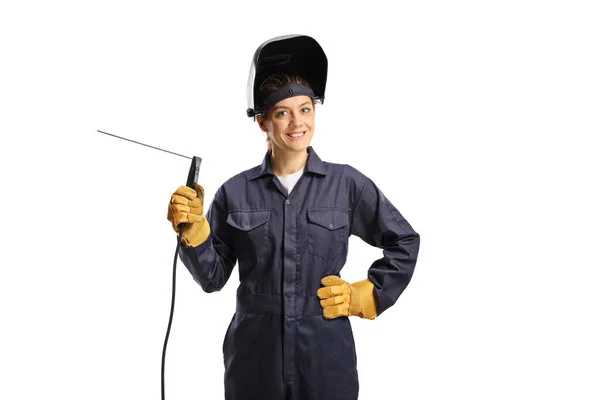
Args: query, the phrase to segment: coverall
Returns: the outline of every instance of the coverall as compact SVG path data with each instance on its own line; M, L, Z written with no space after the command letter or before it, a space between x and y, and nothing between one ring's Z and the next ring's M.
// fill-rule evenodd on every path
M347 259L349 234L356 235L370 245L383 249L383 257L373 262L368 271L368 277L374 284L378 302L378 316L394 304L410 281L417 259L420 238L400 213L369 178L350 165L323 162L309 145L306 169L289 196L273 172L268 151L261 165L237 174L219 187L206 214L211 230L209 238L197 247L182 247L180 257L198 284L208 293L222 289L228 280L237 261L239 269L236 310L226 332L223 344L225 400L357 400L359 387L354 337L348 317L324 319L317 292L322 277L339 274Z

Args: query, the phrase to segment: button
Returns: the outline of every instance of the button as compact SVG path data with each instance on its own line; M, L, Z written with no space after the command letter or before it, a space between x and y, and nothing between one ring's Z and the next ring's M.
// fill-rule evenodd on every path
M291 94L295 93L294 92L293 89L289 88L291 89L288 89L288 93Z
M249 227L249 225L245 225L245 229L248 229Z
M329 228L333 228L333 224L329 224Z
M286 204L290 204L290 200L288 198L286 201Z

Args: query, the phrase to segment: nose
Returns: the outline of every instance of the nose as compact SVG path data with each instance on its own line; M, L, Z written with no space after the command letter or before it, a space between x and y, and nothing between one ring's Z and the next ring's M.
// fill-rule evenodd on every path
M298 115L294 112L293 111L290 115L290 121L289 125L293 127L298 126L298 119L299 121Z

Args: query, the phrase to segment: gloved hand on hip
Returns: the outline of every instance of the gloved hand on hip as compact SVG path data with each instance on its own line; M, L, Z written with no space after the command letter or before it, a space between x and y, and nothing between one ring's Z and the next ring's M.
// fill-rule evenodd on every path
M377 299L373 283L367 279L351 284L334 275L330 275L323 278L321 282L325 287L318 289L317 294L321 300L320 303L323 310L323 316L327 319L332 319L341 316L358 316L362 318L373 319L377 316Z
M187 247L195 247L206 241L210 233L210 227L203 213L204 193L204 189L200 184L195 184L195 190L185 186L180 186L172 195L169 203L167 219L171 222L172 226L176 233L179 233L179 223L186 223L185 228L183 229L181 242Z

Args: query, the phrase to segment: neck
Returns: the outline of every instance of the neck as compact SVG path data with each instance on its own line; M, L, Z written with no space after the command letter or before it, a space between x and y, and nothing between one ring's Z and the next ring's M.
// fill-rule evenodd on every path
M277 176L285 176L297 172L303 168L307 161L308 157L308 151L294 152L282 152L281 150L277 151L274 147L271 152L270 160L273 173Z

